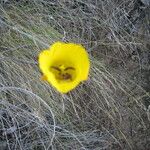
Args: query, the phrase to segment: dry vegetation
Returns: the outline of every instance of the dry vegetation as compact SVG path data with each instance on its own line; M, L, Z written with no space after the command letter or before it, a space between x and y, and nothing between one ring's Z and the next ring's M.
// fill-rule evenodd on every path
M0 34L1 32L0 41L0 149L3 150L148 150L150 146L150 46L149 42L150 40L150 5L148 0L49 0L0 0ZM91 63L91 68L89 80L83 83L74 90L65 95L61 95L47 83L40 80L41 73L39 72L37 58L38 54L42 49L46 49L52 42L61 41L80 43L85 46L90 55Z

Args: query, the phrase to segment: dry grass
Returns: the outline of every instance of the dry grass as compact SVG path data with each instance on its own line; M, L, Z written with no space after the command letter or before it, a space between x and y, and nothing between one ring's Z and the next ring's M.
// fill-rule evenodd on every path
M0 149L13 150L46 150L50 149L59 150L122 150L127 150L131 149L148 150L150 141L150 102L149 71L150 67L149 60L150 55L149 50L149 31L148 27L150 15L148 5L139 1L130 0L124 1L106 0L100 1L84 0L61 0L57 1L49 0L35 0L31 1L27 0L20 0L16 1L10 0L0 1L0 14L1 12L0 25L1 34L0 41L0 137ZM37 57L39 52L43 49L47 48L52 43L59 40L80 43L86 47L90 55L91 63L91 68L89 80L83 83L74 90L64 96L60 94L48 84L40 80L40 73L38 67Z

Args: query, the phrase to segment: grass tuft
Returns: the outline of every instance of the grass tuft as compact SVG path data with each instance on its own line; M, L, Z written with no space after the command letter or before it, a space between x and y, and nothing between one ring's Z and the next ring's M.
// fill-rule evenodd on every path
M110 150L124 149L122 150L143 149L148 150L149 146L150 128L150 96L149 75L150 64L149 39L150 34L148 29L150 15L148 5L144 1L122 0L118 1L112 0L95 1L89 0L58 1L38 0L34 1L26 0L6 0L0 2L0 34L1 32L0 41L0 149L15 150L46 150L50 149L59 150L67 150L71 149L76 150L99 150L103 149ZM89 79L85 82L79 85L76 89L65 95L61 95L47 83L40 80L41 73L39 72L37 58L40 51L49 47L54 41L60 41L80 43L85 46L90 55L91 67Z

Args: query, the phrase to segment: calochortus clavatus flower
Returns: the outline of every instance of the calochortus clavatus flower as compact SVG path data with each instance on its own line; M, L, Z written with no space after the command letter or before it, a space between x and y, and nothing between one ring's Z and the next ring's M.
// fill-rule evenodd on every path
M70 91L76 87L81 81L87 80L89 72L90 66L90 64L88 54L83 46L79 44L69 43L57 42L53 44L47 49L42 51L39 55L39 69L40 67L42 74L43 72L43 76L42 78L47 81L60 92L62 93L66 93Z

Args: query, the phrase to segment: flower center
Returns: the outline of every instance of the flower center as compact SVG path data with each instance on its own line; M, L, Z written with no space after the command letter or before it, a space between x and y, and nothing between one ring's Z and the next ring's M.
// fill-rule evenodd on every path
M50 70L55 76L58 81L64 81L68 82L69 80L69 82L74 80L76 76L76 71L74 67L70 66L68 66L61 64L62 65L58 65L54 66L54 65L50 67Z

